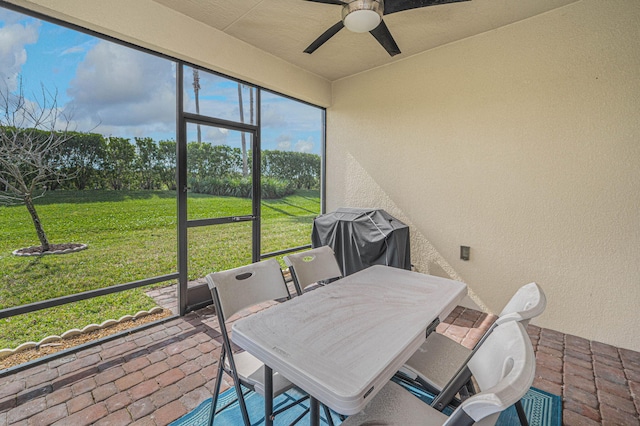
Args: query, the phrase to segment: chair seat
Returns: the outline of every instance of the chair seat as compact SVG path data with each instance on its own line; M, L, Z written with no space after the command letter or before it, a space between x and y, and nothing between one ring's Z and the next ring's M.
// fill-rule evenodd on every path
M412 379L419 377L437 390L442 390L447 384L451 378L466 361L471 353L471 350L457 343L451 339L439 333L431 333L425 342L412 356L405 364L400 371L403 374Z
M240 353L234 354L234 359L238 375L242 381L246 382L247 385L254 388L255 392L263 396L265 395L264 386L264 364L251 354L245 351ZM293 384L279 373L274 372L273 377L273 387L274 397L279 395L293 388Z
M477 383L480 393L475 394L461 402L449 417L421 401L409 392L392 382L382 388L379 394L365 406L364 410L343 423L345 426L364 425L466 425L476 424L494 425L500 413L512 405L520 401L533 382L535 375L536 360L529 336L521 323L517 321L510 321L496 327L469 360L467 367Z
M369 425L396 425L401 426L414 425L429 426L442 425L448 418L446 415L434 409L394 382L388 382L380 391L370 403L360 413L350 416L341 424L342 426Z

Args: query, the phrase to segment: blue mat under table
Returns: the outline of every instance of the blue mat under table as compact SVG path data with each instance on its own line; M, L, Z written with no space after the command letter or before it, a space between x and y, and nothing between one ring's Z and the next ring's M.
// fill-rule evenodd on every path
M532 386L521 400L528 421L530 426L562 426L562 402L561 397L533 387ZM501 413L495 426L513 426L521 425L514 405ZM429 404L433 401L433 395L402 381L397 382L426 403ZM451 414L452 409L448 406L444 411L445 414Z
M214 422L215 426L237 426L243 424L242 416L236 396L235 388L231 388L219 395L217 410L224 409L216 414ZM170 426L203 426L207 424L211 411L212 399L210 398L203 402L191 412L170 424ZM255 392L250 392L244 397L251 424L256 426L264 424L264 398ZM274 425L289 425L309 407L309 400L300 403L275 417ZM304 396L305 395L294 389L277 397L274 401L274 410L286 405ZM298 422L299 425L309 425L309 413ZM321 425L328 425L325 416L324 410L321 409ZM341 423L337 414L333 414L333 421L336 426Z
M530 426L562 426L561 401L560 397L532 387L523 398L522 401ZM236 398L235 388L231 388L219 395L218 408L226 407L215 416L215 426L236 426L244 424ZM203 426L207 424L211 410L212 399L210 397L189 413L174 422L169 426ZM254 392L250 392L245 398L251 423L255 426L264 424L264 399ZM275 417L274 425L288 425L308 407L308 400ZM520 425L515 407L511 407L500 415L497 425L503 426ZM274 410L302 396L297 390L292 390L274 399ZM433 396L405 383L399 383L418 397L428 403L433 400ZM309 424L308 413L298 424L303 425ZM323 410L321 410L321 424L328 425ZM333 415L334 424L339 426L340 420L337 415Z

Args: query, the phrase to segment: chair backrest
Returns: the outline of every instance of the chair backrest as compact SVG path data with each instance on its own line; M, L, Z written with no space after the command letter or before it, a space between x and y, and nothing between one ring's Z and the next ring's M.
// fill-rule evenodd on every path
M543 291L537 284L532 282L523 286L515 293L507 304L503 309L498 318L490 327L475 345L467 359L450 379L434 402L434 407L440 410L444 408L459 389L463 385L469 380L472 375L469 366L470 361L485 343L495 330L501 325L511 322L521 323L525 330L530 320L539 315L546 309L546 297Z
M206 279L217 309L219 302L221 312L217 313L223 315L224 321L242 309L266 301L290 297L279 263L274 259L264 261L224 271L216 272L207 275Z
M529 337L523 325L517 321L510 321L496 327L480 348L475 352L468 365L480 389L479 393L462 402L444 425L453 425L462 423L470 418L479 425L494 425L500 413L521 399L525 394L534 380L536 363L533 348Z
M543 313L546 307L546 297L542 289L534 281L521 287L512 297L503 309L495 323L497 325L514 320L521 322L526 327L531 319L536 317Z
M329 246L323 246L303 252L284 256L284 260L286 264L290 269L298 292L300 292L308 286L317 282L342 277L342 273L333 251Z
M474 350L483 344L486 339L492 332L494 328L507 322L514 321L520 322L526 328L531 320L543 313L546 307L546 297L540 286L534 282L523 286L516 292L505 306L496 320L479 341L475 345Z

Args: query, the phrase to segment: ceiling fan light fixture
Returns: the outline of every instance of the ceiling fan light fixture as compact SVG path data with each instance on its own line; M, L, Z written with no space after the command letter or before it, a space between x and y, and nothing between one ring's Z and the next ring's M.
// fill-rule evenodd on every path
M344 26L351 31L357 33L368 32L374 29L380 24L384 9L383 0L353 0L343 6L342 15Z

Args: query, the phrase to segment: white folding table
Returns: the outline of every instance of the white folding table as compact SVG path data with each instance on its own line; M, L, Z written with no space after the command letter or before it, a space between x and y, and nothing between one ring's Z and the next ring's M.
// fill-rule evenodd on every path
M425 341L425 329L437 318L444 319L462 299L466 293L466 285L460 282L391 267L376 265L351 275L318 289L237 321L233 325L232 341L265 363L266 388L271 381L271 370L277 371L311 396L311 423L317 425L318 417L317 400L343 415L352 415L360 411L420 346ZM265 425L271 422L272 398L265 398ZM266 395L272 394L267 388Z

